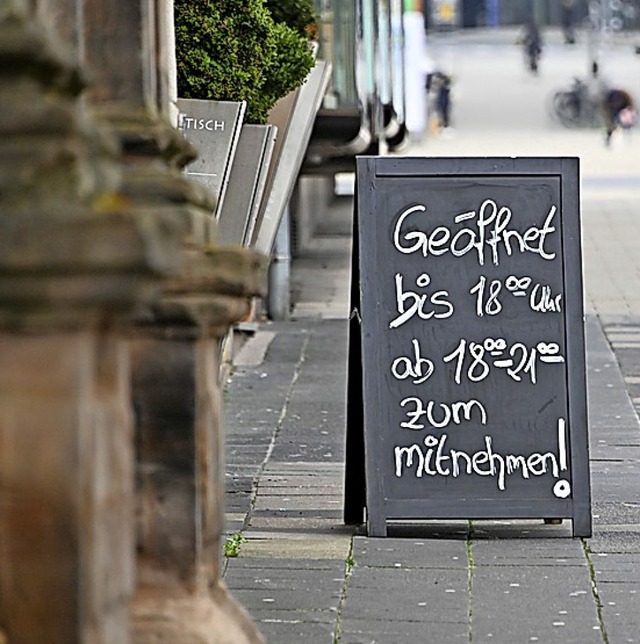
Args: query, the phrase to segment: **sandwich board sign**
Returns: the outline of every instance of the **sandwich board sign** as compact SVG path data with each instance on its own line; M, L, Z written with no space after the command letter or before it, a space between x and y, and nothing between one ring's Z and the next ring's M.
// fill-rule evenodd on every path
M345 521L365 514L370 536L386 536L389 522L440 519L572 519L574 536L591 536L591 524L579 197L579 163L577 158L452 158L358 157L357 162L354 253L347 417L347 457Z

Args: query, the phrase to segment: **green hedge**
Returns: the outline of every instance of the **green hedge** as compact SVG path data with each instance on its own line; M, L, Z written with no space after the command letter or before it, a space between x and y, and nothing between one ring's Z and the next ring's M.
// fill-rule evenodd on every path
M268 115L275 102L303 83L314 64L307 36L296 26L290 26L283 20L275 19L264 0L174 0L178 93L179 97L212 100L247 101L246 123L266 123ZM304 0L287 0L295 4Z
M283 22L306 38L315 37L317 26L317 20L312 0L266 0L265 4L273 16L274 21L279 22Z

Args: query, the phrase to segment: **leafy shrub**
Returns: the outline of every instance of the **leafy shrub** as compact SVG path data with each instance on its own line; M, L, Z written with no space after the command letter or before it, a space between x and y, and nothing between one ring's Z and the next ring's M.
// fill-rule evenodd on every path
M303 36L312 39L316 37L317 33L317 16L315 12L312 0L266 0L265 4L273 16L274 21L279 22L283 22Z
M178 93L180 97L213 100L247 101L246 121L250 123L266 123L268 115L275 102L303 83L314 63L307 38L283 22L276 22L262 0L174 0Z

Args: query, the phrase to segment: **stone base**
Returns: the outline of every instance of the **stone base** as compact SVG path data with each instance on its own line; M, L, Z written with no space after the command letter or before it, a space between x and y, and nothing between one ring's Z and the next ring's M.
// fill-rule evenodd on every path
M155 588L146 597L145 590L140 590L134 604L133 615L133 643L138 644L157 644L166 642L168 644L264 644L265 640L251 619L238 602L231 596L221 581L210 593L161 596Z
M0 334L0 643L62 642L128 642L130 600L134 589L133 470L128 351L122 339L108 332L51 333L44 335Z

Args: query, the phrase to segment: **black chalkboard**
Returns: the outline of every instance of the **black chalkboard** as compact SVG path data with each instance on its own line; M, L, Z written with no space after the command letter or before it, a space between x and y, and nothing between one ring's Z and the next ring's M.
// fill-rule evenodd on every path
M365 510L369 535L385 536L389 522L434 519L572 519L574 536L590 536L591 528L579 206L579 164L577 158L443 158L359 157L357 163L354 254L348 392L345 521L357 522Z

